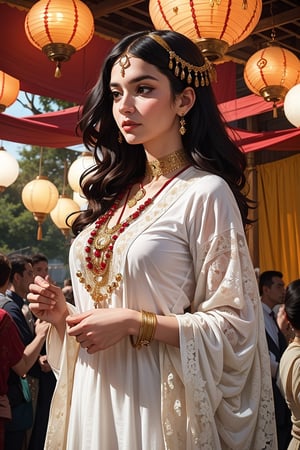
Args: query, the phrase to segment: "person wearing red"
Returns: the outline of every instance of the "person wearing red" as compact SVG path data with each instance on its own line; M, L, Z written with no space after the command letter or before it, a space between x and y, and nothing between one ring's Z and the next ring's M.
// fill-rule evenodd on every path
M25 347L21 340L17 329L9 314L4 310L0 308L0 450L4 450L5 422L11 418L11 409L7 395L8 391L8 379L11 367L17 371L21 363ZM25 375L22 372L18 375Z

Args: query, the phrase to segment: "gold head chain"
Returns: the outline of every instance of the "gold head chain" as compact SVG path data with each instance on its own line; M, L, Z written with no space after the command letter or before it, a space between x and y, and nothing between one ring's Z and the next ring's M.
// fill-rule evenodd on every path
M153 33L149 33L148 36L154 40L169 53L169 69L173 71L176 77L180 77L181 80L187 79L186 80L189 85L193 83L196 88L200 87L208 86L213 79L215 78L214 74L215 70L214 70L213 66L205 56L204 59L204 63L202 66L198 66L191 64L179 56L173 51L162 37L158 35ZM188 73L186 78L185 68Z

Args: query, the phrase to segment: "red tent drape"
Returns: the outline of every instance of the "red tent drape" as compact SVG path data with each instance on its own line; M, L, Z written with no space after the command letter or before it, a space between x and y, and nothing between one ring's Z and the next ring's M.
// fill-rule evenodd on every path
M4 114L0 115L0 135L1 139L11 141L20 142L25 144L52 147L63 147L75 145L81 143L81 138L76 133L76 126L78 119L79 107L74 107L62 111L26 117L24 118L17 118ZM300 149L300 129L291 129L258 133L241 130L234 130L231 135L238 145L242 147L245 152L261 150L265 148L272 150L284 150L295 151ZM239 101L243 104L247 104L246 98L242 98L236 102L237 110L234 114L238 117L240 112L241 116L245 114L244 109L239 107ZM233 112L229 112L228 114L229 118ZM227 113L223 112L226 120ZM262 107L259 102L258 108Z

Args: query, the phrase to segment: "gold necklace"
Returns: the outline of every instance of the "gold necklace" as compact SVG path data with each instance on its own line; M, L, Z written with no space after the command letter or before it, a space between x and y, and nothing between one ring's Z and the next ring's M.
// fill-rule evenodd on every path
M76 275L87 291L91 296L94 302L94 307L98 308L102 307L104 303L109 301L113 292L118 288L122 280L122 274L118 273L115 275L111 275L111 264L113 253L115 243L119 237L133 221L137 219L140 215L152 202L157 195L171 182L173 178L169 178L160 189L153 197L146 200L143 205L139 206L136 211L131 214L126 220L120 221L112 228L108 228L108 224L111 218L114 214L123 196L124 195L120 195L112 206L104 215L99 217L96 221L94 227L91 231L85 247L86 258L85 256L86 264L84 269L76 271ZM121 215L122 216L127 200L126 200Z
M128 207L131 208L135 206L138 202L139 201L143 199L146 194L146 192L142 184L140 182L139 189L134 196L130 198L127 203Z
M146 176L150 177L151 179L160 177L161 176L165 176L174 171L180 169L189 162L186 154L184 149L180 149L164 157L146 162ZM135 206L139 201L143 199L146 194L143 184L140 184L139 189L133 197L131 197L127 203L128 207L131 208Z
M172 153L161 158L149 161L147 161L146 166L146 174L152 178L161 176L165 176L172 172L181 168L189 163L187 155L184 149L180 149Z
M127 218L121 221L127 200L127 197L116 225L111 228L107 227L111 218L115 213L124 194L119 195L110 209L96 220L93 228L90 232L85 248L85 264L82 269L77 271L76 275L87 291L93 300L95 308L100 308L110 301L112 293L119 287L123 277L120 273L113 275L111 264L113 255L114 245L119 237L144 211L175 177L185 169L187 165L181 166L181 171L165 181L162 187L154 194L152 198L149 198L141 205ZM130 188L127 194L129 196Z

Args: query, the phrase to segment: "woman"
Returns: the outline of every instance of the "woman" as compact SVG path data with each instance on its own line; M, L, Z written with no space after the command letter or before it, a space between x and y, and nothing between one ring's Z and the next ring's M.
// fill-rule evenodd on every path
M279 384L284 396L291 411L292 419L292 438L288 448L288 450L296 450L300 449L300 401L299 397L300 377L300 279L297 279L289 284L286 291L284 304L286 317L294 331L294 339L289 345L281 357L279 369Z
M247 225L248 199L243 195L245 158L228 137L218 111L210 84L210 65L191 41L178 33L166 31L136 33L117 44L104 63L103 70L83 109L80 124L85 144L95 154L96 164L83 179L82 187L90 205L74 223L73 230L77 236L69 254L76 309L68 308L59 289L37 277L28 298L35 314L53 324L49 339L50 360L59 377L58 388L52 406L52 419L48 431L48 448L116 450L205 449L249 449L276 448L271 385L263 322L255 277L248 252L243 225ZM57 430L63 430L63 437L58 436Z

